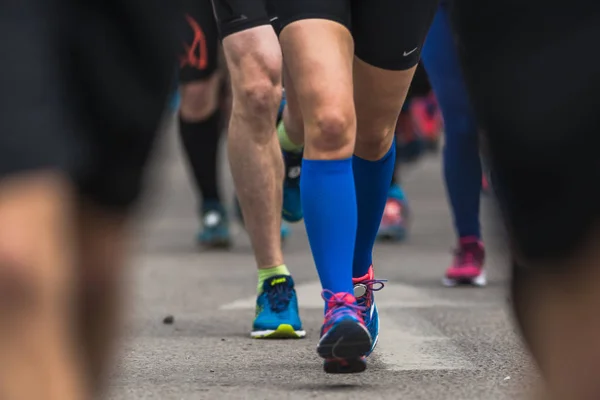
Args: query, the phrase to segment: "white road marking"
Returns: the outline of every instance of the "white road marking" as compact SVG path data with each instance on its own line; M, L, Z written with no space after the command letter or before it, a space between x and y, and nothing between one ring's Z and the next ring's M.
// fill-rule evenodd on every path
M396 371L419 370L440 370L475 369L474 365L463 355L461 351L449 338L445 336L432 324L415 312L414 308L451 307L471 307L475 304L464 302L460 303L437 298L426 291L406 284L391 282L386 285L385 289L377 294L377 303L380 314L381 326L379 341L373 356L382 362L387 370ZM323 309L323 303L320 296L321 288L319 281L296 285L299 301L301 309ZM236 310L255 309L255 297L244 298L221 306L220 310Z
M474 365L463 355L461 351L449 338L445 336L432 324L424 319L419 317L407 310L380 311L380 333L378 345L372 355L378 359L385 365L385 369L393 371L426 370L456 370L475 369Z
M377 294L378 298L377 302L379 309L392 308L427 308L441 306L455 307L468 306L472 306L472 303L461 302L453 302L438 298L422 290L409 285L395 282L388 282L383 290ZM323 309L323 301L321 297L321 287L320 282L316 281L307 283L296 285L296 289L300 307L303 309ZM231 302L220 307L221 310L232 310L255 309L256 297L249 297Z

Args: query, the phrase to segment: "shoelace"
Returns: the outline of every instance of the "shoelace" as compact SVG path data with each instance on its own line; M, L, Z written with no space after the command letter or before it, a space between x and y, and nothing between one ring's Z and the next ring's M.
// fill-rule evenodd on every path
M325 289L321 294L322 298L330 305L325 316L327 320L331 319L334 315L338 316L349 315L354 315L354 313L361 313L365 311L365 307L359 305L346 302L344 298L341 298L335 295L335 293L330 290ZM331 301L333 304L331 305Z
M270 288L266 293L271 310L275 312L281 312L285 310L288 306L293 296L292 288L289 287L287 283L283 284L278 284Z
M355 285L363 285L367 291L364 295L357 298L357 302L359 306L364 307L366 312L370 305L366 302L372 298L372 292L379 291L384 288L385 284L388 280L384 279L379 280L377 279L368 280L362 281Z

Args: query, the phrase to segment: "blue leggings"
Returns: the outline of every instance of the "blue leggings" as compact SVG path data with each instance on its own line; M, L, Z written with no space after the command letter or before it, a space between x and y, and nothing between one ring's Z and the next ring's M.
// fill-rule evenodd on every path
M446 4L442 3L433 21L422 54L422 60L439 103L445 123L445 143L443 165L447 191L458 237L480 236L479 216L482 170L478 142L478 130L458 61L457 51L453 38Z

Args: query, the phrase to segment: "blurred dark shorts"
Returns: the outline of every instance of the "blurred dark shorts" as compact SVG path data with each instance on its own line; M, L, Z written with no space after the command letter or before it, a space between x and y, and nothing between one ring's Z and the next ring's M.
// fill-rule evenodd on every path
M180 17L179 33L180 37L179 64L179 80L181 84L205 80L211 77L219 67L219 45L220 41L218 28L212 6L211 0L183 0L183 12Z
M20 173L41 170L55 170L63 173L71 179L81 195L105 207L123 211L134 203L140 193L145 165L149 157L175 75L178 45L174 27L180 11L164 0L9 0L0 3L0 140L0 179Z
M452 0L452 13L465 74L481 126L485 128L494 186L514 250L525 259L540 261L571 257L597 227L600 214L600 57L597 52L600 35L600 1L573 0L568 3L550 0Z

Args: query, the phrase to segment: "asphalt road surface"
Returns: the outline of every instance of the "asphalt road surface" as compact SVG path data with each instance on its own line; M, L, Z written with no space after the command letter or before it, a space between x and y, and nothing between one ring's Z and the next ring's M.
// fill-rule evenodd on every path
M131 301L126 339L122 347L122 361L112 382L112 399L314 399L500 400L520 398L530 384L533 375L528 357L521 347L507 311L507 274L498 232L491 224L491 200L483 198L483 225L488 244L488 288L442 288L440 279L451 258L451 250L455 243L442 180L439 154L429 156L404 172L405 186L412 208L412 229L408 242L377 245L375 258L377 277L389 279L385 289L376 294L381 316L381 338L365 373L352 375L326 375L315 351L323 316L319 285L302 223L293 226L293 234L285 246L286 261L296 282L301 312L307 337L301 340L259 341L248 338L254 311L256 281L253 257L247 236L239 226L233 226L236 245L229 252L207 252L196 248L193 238L198 225L195 197L181 157L174 129L170 126L156 157L152 183L142 215L131 276ZM222 174L231 200L231 180L224 160ZM174 324L163 324L166 315L174 316Z

